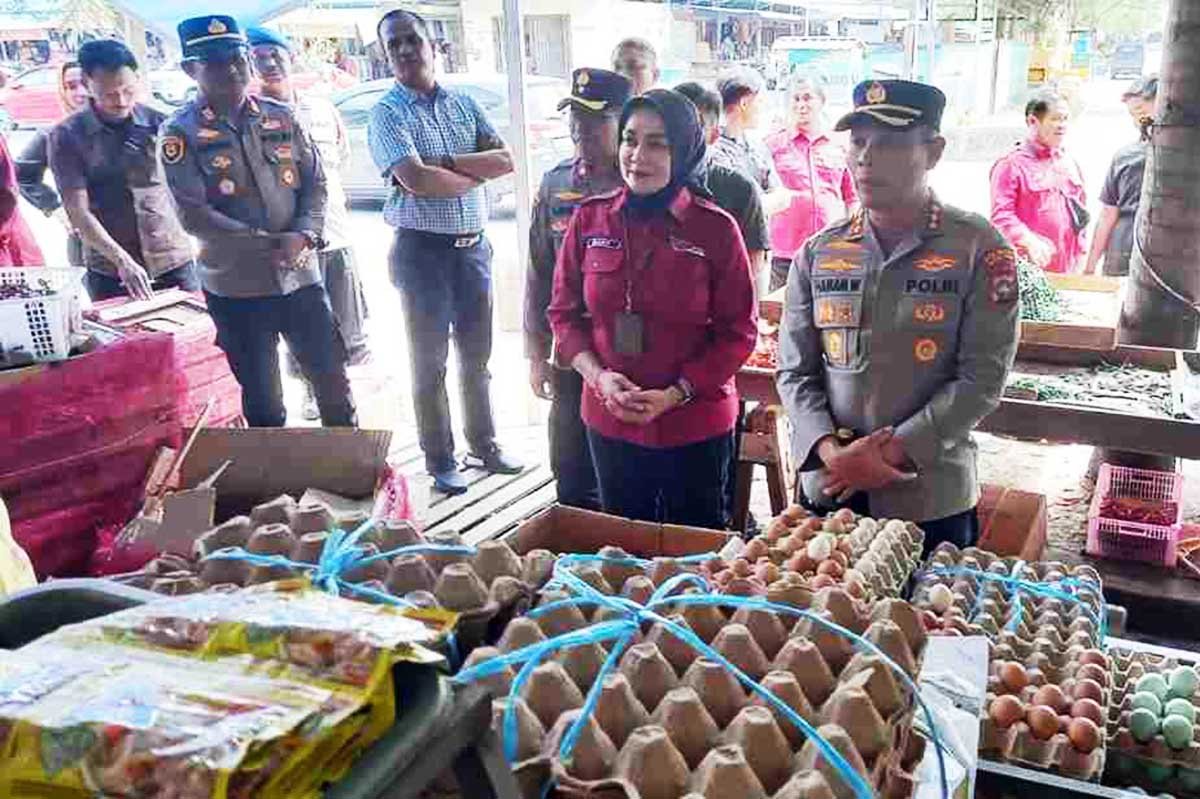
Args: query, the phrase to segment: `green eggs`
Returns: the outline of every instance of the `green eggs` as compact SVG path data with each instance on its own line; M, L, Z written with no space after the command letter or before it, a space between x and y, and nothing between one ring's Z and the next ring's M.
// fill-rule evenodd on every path
M1163 711L1163 715L1168 716L1175 715L1185 718L1194 725L1196 712L1194 706L1190 700L1182 698L1175 698L1168 701L1165 706Z
M1157 717L1161 715L1163 708L1162 703L1157 695L1149 691L1140 691L1132 696L1131 705L1132 709L1145 709L1150 711Z
M1192 721L1178 715L1172 715L1166 717L1162 723L1161 729L1168 746L1174 749L1185 749L1192 742L1194 733Z
M1152 693L1161 701L1166 700L1169 689L1167 681L1162 674L1156 673L1151 673L1145 675L1139 679L1136 685L1136 691L1140 693L1146 691Z
M1129 728L1136 741L1143 743L1152 740L1159 731L1159 718L1157 714L1146 708L1139 708L1131 712L1129 719Z
M1191 666L1181 666L1171 671L1169 679L1169 691L1171 696L1189 698L1193 695L1200 684L1200 676Z

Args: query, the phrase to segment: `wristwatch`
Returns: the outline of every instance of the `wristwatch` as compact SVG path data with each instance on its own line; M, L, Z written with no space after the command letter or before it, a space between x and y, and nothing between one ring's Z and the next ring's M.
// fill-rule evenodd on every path
M305 230L298 231L307 241L311 249L318 251L325 249L326 243L322 236L311 230Z
M691 402L695 396L695 392L693 387L689 381L684 378L680 378L671 386L679 392L682 398L678 407L684 406Z

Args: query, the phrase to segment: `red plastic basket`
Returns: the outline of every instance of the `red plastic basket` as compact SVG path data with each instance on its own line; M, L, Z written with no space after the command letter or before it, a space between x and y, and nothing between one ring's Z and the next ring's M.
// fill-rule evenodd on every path
M1177 546L1182 524L1182 475L1177 473L1138 469L1102 464L1100 470L1090 509L1086 550L1088 554L1104 558L1157 563L1169 568L1175 567ZM1176 509L1175 522L1170 525L1147 524L1104 517L1100 514L1104 501L1108 498L1117 499L1126 498L1165 503L1174 502Z

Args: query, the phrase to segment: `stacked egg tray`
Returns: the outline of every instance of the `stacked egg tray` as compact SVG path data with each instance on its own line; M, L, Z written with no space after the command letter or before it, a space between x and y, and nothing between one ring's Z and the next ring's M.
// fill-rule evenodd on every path
M823 517L812 515L799 506L793 506L771 522L763 533L749 541L740 556L729 564L711 563L709 569L715 583L728 593L743 594L764 593L789 596L791 604L803 605L813 592L835 585L843 586L853 597L869 600L899 596L914 570L919 566L924 535L914 524L896 520L878 520L858 516L846 508Z
M496 730L502 737L515 731L504 721L511 702L516 731L514 769L525 796L537 799L551 779L559 795L643 799L674 799L702 796L712 799L851 799L851 787L791 721L741 684L725 664L706 658L659 624L644 623L614 670L603 677L598 700L568 761L557 756L568 728L576 721L613 645L610 640L561 650L537 665L516 698L508 699L518 666L510 666L484 679L493 692ZM912 731L912 696L904 681L876 655L856 650L849 640L808 619L761 609L667 604L660 614L687 628L811 724L863 776L878 797L909 797L915 789L914 770L924 752L924 739ZM811 597L810 610L870 640L915 681L926 637L913 607L899 599L881 601L869 608L840 587L825 587ZM476 649L464 665L464 671L503 655L621 616L612 608L560 604L547 612L512 620L496 646ZM584 582L601 589L619 586L619 594L643 606L662 582L677 573L665 560L647 571L611 564L571 568ZM567 598L556 589L541 593L539 607Z
M366 601L385 601L386 595L399 598L418 608L439 608L460 613L455 637L461 653L486 641L495 641L509 620L529 606L534 591L549 579L556 556L545 550L534 550L521 557L502 541L479 543L473 554L433 551L400 554L389 560L379 560L343 574L348 596ZM197 537L191 557L167 554L152 560L141 572L123 576L121 581L167 595L236 590L241 587L299 576L304 570L277 565L258 565L243 560L206 557L223 549L240 548L253 555L282 557L297 563L316 564L324 552L332 529L356 530L368 520L360 513L336 519L324 504L299 504L286 495L253 508L249 516L238 516ZM362 537L364 557L409 546L463 547L461 537L451 532L423 536L407 523L374 525Z
M988 756L1089 781L1100 779L1106 757L1104 728L1111 696L1108 657L1100 650L1103 640L1103 596L1099 576L1089 566L1070 567L1054 562L1031 563L970 548L963 550L945 543L932 552L928 566L918 577L912 598L929 635L980 635L990 639L990 655L987 711L981 722L980 752Z
M1107 723L1109 758L1108 780L1121 785L1137 785L1154 792L1165 792L1177 795L1200 796L1200 732L1195 724L1200 704L1200 678L1194 664L1150 653L1114 648L1108 651L1112 662L1113 696Z

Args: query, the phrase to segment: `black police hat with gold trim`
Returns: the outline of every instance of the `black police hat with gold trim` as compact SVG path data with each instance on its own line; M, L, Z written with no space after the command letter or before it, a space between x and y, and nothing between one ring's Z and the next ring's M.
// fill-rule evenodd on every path
M574 71L572 78L572 94L558 103L559 111L571 105L594 113L619 112L632 94L632 83L622 75L606 70L582 68Z
M902 130L921 123L938 131L947 99L942 91L932 85L902 80L872 80L859 83L853 91L854 110L842 117L835 125L835 130L843 131L858 123L867 123L890 129Z
M185 20L179 24L177 29L180 37L184 59L204 59L212 55L247 48L247 41L237 22L232 17L220 15L209 15Z

